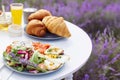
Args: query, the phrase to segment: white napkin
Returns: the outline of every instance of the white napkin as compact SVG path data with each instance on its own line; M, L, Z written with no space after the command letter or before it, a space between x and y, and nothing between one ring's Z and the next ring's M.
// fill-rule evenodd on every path
M0 80L9 80L9 79L12 74L14 72L5 67L3 67L0 71L0 75L1 79Z
M3 53L2 55L3 52L1 52L2 51L4 50L0 49L0 74L0 80L9 80L9 78L12 74L13 71L10 70L6 67L5 66L3 60L3 55L2 57Z
M4 65L3 61L2 60L0 56L0 71L1 69Z
M2 52L0 50L0 71L1 69L4 65L3 61Z

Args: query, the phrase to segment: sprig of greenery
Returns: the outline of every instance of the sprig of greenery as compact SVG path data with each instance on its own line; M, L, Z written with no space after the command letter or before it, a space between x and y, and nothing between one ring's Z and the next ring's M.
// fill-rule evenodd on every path
M20 3L24 3L26 1L24 0L14 0L14 2Z

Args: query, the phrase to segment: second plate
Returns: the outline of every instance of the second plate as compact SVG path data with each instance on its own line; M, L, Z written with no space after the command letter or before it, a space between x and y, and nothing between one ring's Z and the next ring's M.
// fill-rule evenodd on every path
M56 35L49 32L48 31L44 37L39 37L32 35L28 34L26 31L26 26L24 29L25 34L29 37L37 39L46 40L55 40L63 38L64 37L58 36Z

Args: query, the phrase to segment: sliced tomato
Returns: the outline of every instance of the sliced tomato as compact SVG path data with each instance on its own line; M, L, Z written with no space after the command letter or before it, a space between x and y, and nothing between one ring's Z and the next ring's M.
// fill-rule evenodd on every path
M46 49L48 49L50 46L50 44L45 44L42 46Z
M50 44L43 44L39 42L34 42L33 45L35 50L37 50L41 53L44 54L45 50L49 48L50 46Z
M7 46L6 51L8 53L10 53L12 48L11 46Z

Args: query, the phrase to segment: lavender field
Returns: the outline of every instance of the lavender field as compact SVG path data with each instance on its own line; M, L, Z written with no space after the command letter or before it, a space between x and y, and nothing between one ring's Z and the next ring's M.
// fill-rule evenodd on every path
M9 5L10 3L15 2L19 2L24 3L24 7L34 7L38 9L44 8L45 9L49 10L53 15L58 16L63 16L65 19L66 20L78 26L88 33L88 34L91 38L93 46L93 48L91 56L88 61L86 65L83 66L80 70L75 73L74 74L74 80L120 80L120 0L1 0L3 1L0 0L0 4L4 4L6 6L6 10L8 11L10 10ZM76 34L76 36L79 35L81 34Z

